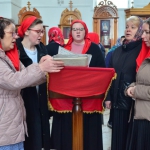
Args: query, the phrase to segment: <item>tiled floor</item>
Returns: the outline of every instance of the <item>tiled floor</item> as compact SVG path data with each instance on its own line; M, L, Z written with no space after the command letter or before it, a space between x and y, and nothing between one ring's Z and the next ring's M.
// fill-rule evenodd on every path
M103 136L103 150L110 150L111 142L111 130L108 126L107 128L107 124L109 117L109 110L106 109L104 113L104 125L102 126Z

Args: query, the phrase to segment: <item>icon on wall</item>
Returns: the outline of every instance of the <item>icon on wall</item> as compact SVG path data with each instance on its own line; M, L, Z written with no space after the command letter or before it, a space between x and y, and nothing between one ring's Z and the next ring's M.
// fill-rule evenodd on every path
M101 20L100 27L101 42L104 46L109 48L110 46L110 20Z
M69 39L70 29L70 27L63 27L63 33L64 39Z

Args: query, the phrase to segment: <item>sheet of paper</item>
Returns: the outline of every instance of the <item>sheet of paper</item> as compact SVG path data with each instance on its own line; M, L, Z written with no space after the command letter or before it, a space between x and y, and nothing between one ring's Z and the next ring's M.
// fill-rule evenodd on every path
M74 53L73 53L68 50L67 50L64 48L60 46L59 45L58 54L70 55L70 54L74 55Z

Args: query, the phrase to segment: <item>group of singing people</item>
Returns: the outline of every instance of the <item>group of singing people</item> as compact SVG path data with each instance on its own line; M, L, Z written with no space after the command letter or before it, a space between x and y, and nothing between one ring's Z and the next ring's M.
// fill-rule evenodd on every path
M49 111L48 107L47 90L47 85L46 81L47 77L47 73L59 73L64 67L64 63L61 61L54 61L52 56L58 53L59 45L70 51L77 54L91 54L92 58L88 67L105 67L105 63L99 43L94 42L89 38L88 29L84 21L78 20L72 21L68 43L64 45L64 40L62 32L58 27L51 27L48 33L49 39L49 43L45 46L41 41L44 31L42 20L32 16L23 21L16 32L15 24L11 19L0 17L0 150L40 150L43 148L46 150L54 149L59 150L72 150L72 116L71 112L65 113L60 113L56 111ZM138 16L130 16L126 21L125 38L122 45L119 46L112 54L108 67L114 68L117 75L116 80L113 81L105 101L106 108L113 109L111 150L149 150L150 128L150 116L148 112L150 108L150 82L149 75L150 71L149 67L150 61L150 19L143 21ZM85 150L103 150L102 125L101 113L94 112L88 114L84 113L84 132L83 137L84 141L83 145ZM49 121L50 116L53 116L51 136Z

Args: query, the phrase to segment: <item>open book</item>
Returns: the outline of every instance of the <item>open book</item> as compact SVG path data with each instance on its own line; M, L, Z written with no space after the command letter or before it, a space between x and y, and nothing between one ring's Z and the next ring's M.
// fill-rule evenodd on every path
M81 66L88 67L90 63L92 56L93 55L87 54L76 54L69 51L64 48L59 46L58 54L53 56L54 61L55 60L59 60L63 61L65 66Z

